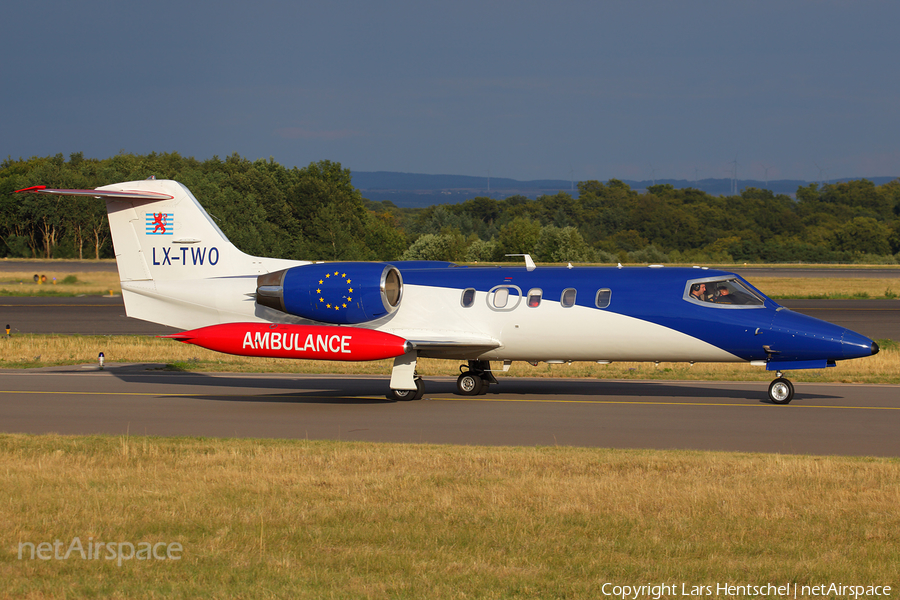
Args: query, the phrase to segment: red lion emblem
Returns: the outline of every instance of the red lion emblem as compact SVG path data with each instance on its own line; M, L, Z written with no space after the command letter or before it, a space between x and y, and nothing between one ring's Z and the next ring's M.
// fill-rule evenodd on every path
M155 225L153 233L160 233L164 234L166 231L166 226L167 214L161 212L157 214L153 212L153 224Z

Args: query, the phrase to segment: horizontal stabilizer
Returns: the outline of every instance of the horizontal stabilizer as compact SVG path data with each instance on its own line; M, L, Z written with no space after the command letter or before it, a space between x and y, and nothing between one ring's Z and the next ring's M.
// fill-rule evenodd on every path
M174 197L168 194L146 191L124 191L102 190L66 189L51 189L44 186L40 185L14 191L17 193L36 193L58 195L86 196L99 198L122 199L163 200L171 199Z

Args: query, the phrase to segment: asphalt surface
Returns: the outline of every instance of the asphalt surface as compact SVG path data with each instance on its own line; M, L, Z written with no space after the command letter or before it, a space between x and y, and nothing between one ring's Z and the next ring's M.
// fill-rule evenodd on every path
M137 319L126 317L124 303L121 296L83 296L81 297L0 297L0 326L9 326L13 335L18 333L104 335L162 335L175 332L179 330Z
M865 268L849 266L843 267L777 267L749 266L731 270L745 278L750 279L754 277L795 277L799 278L806 277L816 278L820 277L831 278L900 278L900 268L879 267Z
M454 395L455 381L450 378L429 378L424 400L392 403L382 396L388 386L388 377L346 377L257 374L196 374L149 371L146 365L116 365L102 372L93 366L3 372L0 393L0 430L5 432L83 434L288 438L483 445L526 445L709 450L816 454L900 456L900 386L796 383L795 401L785 407L767 403L765 382L667 382L506 378L482 397L468 398Z
M890 339L900 341L900 300L779 300L778 302L791 310L845 327L874 339Z

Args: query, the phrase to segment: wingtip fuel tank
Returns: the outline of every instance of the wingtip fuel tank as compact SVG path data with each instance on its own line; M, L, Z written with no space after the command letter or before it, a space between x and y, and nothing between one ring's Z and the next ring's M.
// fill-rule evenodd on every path
M410 344L405 339L389 333L368 329L352 327L256 323L225 323L169 335L162 337L200 346L212 350L235 355L264 357L345 361L368 361L398 357L410 350Z

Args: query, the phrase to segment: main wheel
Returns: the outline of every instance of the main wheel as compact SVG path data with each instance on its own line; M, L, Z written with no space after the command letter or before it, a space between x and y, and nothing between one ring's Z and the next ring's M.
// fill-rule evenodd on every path
M457 386L458 392L462 395L471 396L475 396L481 393L485 384L482 378L468 371L460 375L457 381Z
M404 390L390 389L387 395L386 395L389 400L400 401L408 401L421 399L424 394L424 385L422 379L417 377L415 380L416 390Z
M768 395L770 400L776 404L787 404L791 402L794 394L794 389L793 385L788 379L782 378L778 378L772 381L768 389Z

